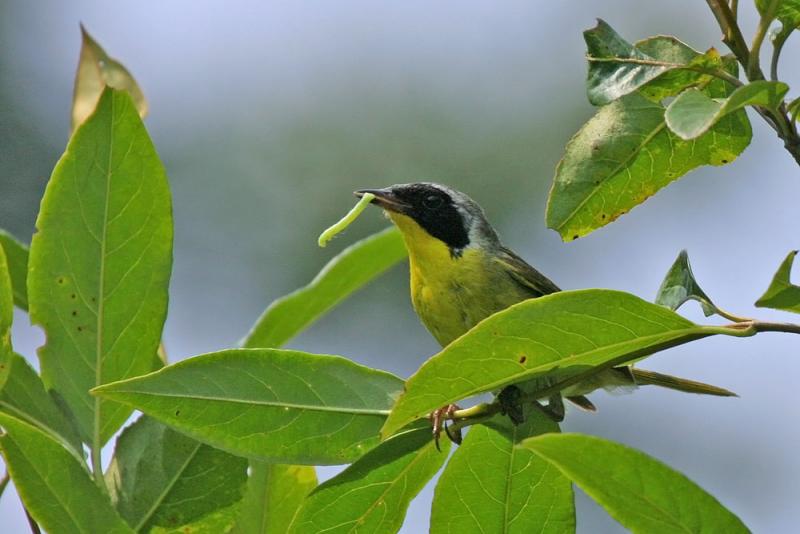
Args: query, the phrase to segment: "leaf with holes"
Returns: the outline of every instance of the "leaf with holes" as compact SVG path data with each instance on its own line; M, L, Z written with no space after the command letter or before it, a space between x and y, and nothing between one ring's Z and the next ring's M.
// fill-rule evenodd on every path
M330 261L308 285L273 302L259 319L242 344L246 347L257 348L265 348L281 346L355 291L405 258L407 253L400 234L396 228L390 228L351 245Z
M662 283L656 296L655 303L666 307L672 310L676 310L688 300L694 300L699 302L706 317L716 313L716 308L711 300L700 287L693 275L686 250L682 250L679 254Z
M170 195L164 170L130 97L125 93L107 88L99 102L95 113L76 131L54 171L43 198L30 253L28 288L30 320L44 329L47 341L39 350L43 380L47 388L57 390L75 415L82 439L98 446L106 442L132 412L129 407L90 396L89 390L101 384L147 373L157 365L156 353L166 313L172 254L172 227Z
M311 534L326 532L331 534L357 532L378 534L397 532L401 526L410 502L438 471L447 458L450 441L445 439L441 443L442 451L437 450L427 427L408 431L393 437L366 454L338 475L321 485L306 499L290 529L291 534Z
M104 398L126 403L199 440L237 455L278 463L316 465L349 463L378 443L380 427L403 386L403 381L388 373L364 367L342 357L312 354L282 349L230 349L185 360L148 375L95 388L94 393Z
M684 141L666 127L663 106L636 93L632 93L601 108L568 143L565 155L559 163L548 200L546 218L548 227L558 231L564 241L577 239L613 221L686 173L702 165L724 165L734 160L749 144L752 132L746 116L741 110L725 116L705 134L692 141ZM710 90L712 96L720 93Z
M698 326L664 307L646 302L631 294L611 290L589 289L574 291L565 291L521 302L489 317L429 359L406 383L405 390L393 408L381 432L385 436L391 435L413 421L424 417L435 409L489 391L496 391L508 385L545 377L553 385L568 386L589 378L606 368L626 363L658 351L717 333L714 329Z
M236 534L285 534L307 495L317 486L317 479L314 467L271 464L265 462L251 461L246 493L241 505L235 531Z
M138 531L148 532L155 527L171 529L198 521L240 501L242 497L247 477L247 460L210 447L184 435L146 416L142 417L124 430L117 441L113 458L106 474L106 479L116 507L122 517Z
M7 265L13 291L14 304L21 309L27 310L27 274L29 251L28 247L3 230L0 230L0 246L5 252Z
M50 435L23 421L0 411L0 425L6 433L0 434L0 448L15 486L32 517L47 531L55 533L66 532L124 534L134 533L116 512L82 465L82 459L75 456Z
M517 534L536 532L544 534L563 534L575 531L575 511L571 483L556 468L530 451L517 446L523 439L540 434L559 431L558 425L540 411L531 408L524 423L516 426L505 416L497 416L488 422L471 427L462 445L458 447L443 472L436 486L431 515L431 534L445 534L457 532L471 532Z
M552 464L602 506L627 529L635 533L652 533L717 532L729 534L750 532L744 524L713 497L682 474L637 450L600 438L578 434L549 434L525 440L521 445Z
M755 304L758 307L763 307L777 309L796 313L800 313L800 286L795 285L790 282L791 271L794 259L798 251L795 250L790 252L781 264L776 272L770 285L766 291L758 300Z

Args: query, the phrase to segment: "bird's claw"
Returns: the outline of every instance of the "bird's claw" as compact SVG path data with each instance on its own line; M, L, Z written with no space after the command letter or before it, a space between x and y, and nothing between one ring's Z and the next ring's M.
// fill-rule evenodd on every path
M455 412L461 408L454 404L449 404L432 412L429 417L432 425L432 432L437 450L441 451L439 441L441 434L443 430L451 441L460 446L462 439L461 429L457 429L453 434L451 430L447 425L447 420L452 419Z
M524 424L525 418L523 407L521 402L522 392L518 387L512 385L506 387L498 394L497 399L500 405L501 414L508 416L514 425Z

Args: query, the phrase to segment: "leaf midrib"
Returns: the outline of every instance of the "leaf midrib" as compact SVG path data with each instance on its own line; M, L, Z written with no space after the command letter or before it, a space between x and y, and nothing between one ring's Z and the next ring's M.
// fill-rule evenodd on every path
M180 477L194 458L202 445L199 441L195 441L195 446L194 448L169 482L165 486L163 490L153 502L151 506L134 528L135 531L139 532L149 520L158 508L163 502L166 497L172 490Z
M640 154L644 146L645 146L666 127L666 122L662 113L660 124L654 128L652 132L646 136L643 142L638 145L636 150L632 152L615 167L604 179L605 180L612 178L618 174L622 169L626 167L629 162ZM595 187L589 193L567 216L560 225L554 228L558 231L562 229L575 218L578 212L589 200L593 198L596 193L602 189L601 187Z
M287 408L301 410L341 413L350 415L354 414L359 415L378 415L387 416L391 409L352 408L337 406L327 406L282 402L267 401L251 399L242 399L225 397L221 397L210 395L192 395L164 392L153 392L134 390L127 390L113 389L106 392L113 394L117 393L143 395L154 397L158 397L177 398L191 400L205 400L279 408ZM118 398L118 402L127 402L130 404L128 400ZM103 393L103 389L97 391Z
M647 341L663 338L661 344L696 335L706 336L712 334L699 325L690 325L692 326L678 330L670 330L656 334L634 338L596 348L592 350L557 360L507 376L488 384L459 393L459 399L470 397L483 392L490 391L538 373L546 373L554 367L568 366L576 360L588 357L598 352L613 349L636 342L646 341L644 346L631 351L630 353L646 350L650 346L656 346L657 343L648 344ZM416 419L419 415L415 411L413 416L405 416L400 425L395 424L389 429L393 431ZM457 399L447 396L441 401L436 403L437 406ZM618 358L627 354L619 354ZM612 361L616 358L612 358L608 361Z

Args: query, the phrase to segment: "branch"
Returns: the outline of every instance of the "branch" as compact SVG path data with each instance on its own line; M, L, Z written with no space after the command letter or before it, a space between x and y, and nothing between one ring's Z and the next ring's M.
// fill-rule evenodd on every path
M746 65L748 79L763 79L764 76L760 68L760 49L764 39L775 16L779 2L779 0L771 0L766 10L760 19L752 43L748 62Z
M800 334L800 324L765 322L733 316L742 321L731 324L720 326L708 326L702 327L705 333L697 338L715 334L727 335L737 337L749 337L761 332L779 332ZM489 403L482 403L470 408L456 411L448 418L454 422L449 428L450 432L456 432L465 427L484 422L502 411L500 402L496 399ZM572 376L538 391L522 395L520 399L521 404L531 403L536 404L542 399L546 399L553 395L558 394L566 388L581 382L591 376L612 367L619 365L618 361L613 360L606 364ZM630 361L641 356L641 353L623 356L624 361ZM654 351L651 346L646 352Z
M734 54L743 66L748 65L749 56L749 52L745 41L736 20L736 17L727 3L723 0L706 0L709 7L717 20L723 35L722 40Z

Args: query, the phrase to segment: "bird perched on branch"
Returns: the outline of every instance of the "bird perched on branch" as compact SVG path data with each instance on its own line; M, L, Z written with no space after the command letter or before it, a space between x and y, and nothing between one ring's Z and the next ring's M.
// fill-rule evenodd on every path
M354 192L358 198L369 192L376 197L370 202L382 208L401 232L409 254L411 296L414 309L423 323L440 344L444 347L487 317L523 300L538 297L559 291L559 287L503 244L479 205L463 193L439 184L420 182L395 185L381 189L365 189ZM688 392L724 396L735 395L729 391L710 385L630 367L624 366L602 371L585 382L572 386L550 397L546 406L538 405L559 422L564 414L562 395L583 409L594 411L595 406L583 395L600 387L632 386L650 384ZM522 409L517 400L521 393L517 386L508 386L498 396L504 412L517 424L522 421ZM453 404L434 411L431 417L437 442L445 422L459 408ZM448 433L451 439L460 442L460 434L454 437Z

